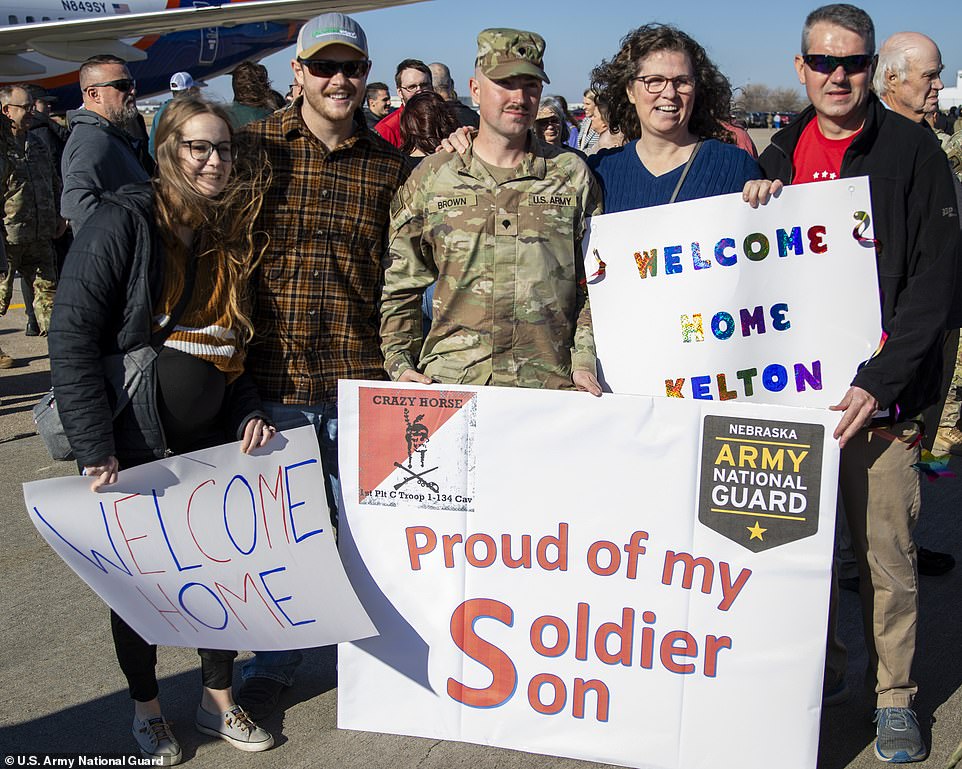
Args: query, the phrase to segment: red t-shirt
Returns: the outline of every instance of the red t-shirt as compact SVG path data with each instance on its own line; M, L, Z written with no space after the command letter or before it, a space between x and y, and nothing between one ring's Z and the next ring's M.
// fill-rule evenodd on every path
M841 175L840 170L844 154L859 132L843 139L830 139L824 136L819 128L817 119L813 119L804 128L794 152L793 159L794 173L793 180L795 184L838 179Z
M374 126L374 131L378 133L383 138L394 146L400 148L403 143L400 130L400 118L404 108L403 104L400 108L395 110L386 116Z

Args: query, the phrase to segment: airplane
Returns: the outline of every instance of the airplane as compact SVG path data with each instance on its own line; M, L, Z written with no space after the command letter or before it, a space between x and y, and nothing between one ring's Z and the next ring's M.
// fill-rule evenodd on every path
M137 96L145 97L169 91L170 76L177 71L189 71L196 81L223 74L244 60L257 60L294 44L300 25L309 18L328 11L350 13L408 4L422 0L123 0L0 0L0 84L27 83L38 85L57 97L63 109L80 106L82 100L78 84L79 65L91 55L112 54L127 60L131 75L137 82Z

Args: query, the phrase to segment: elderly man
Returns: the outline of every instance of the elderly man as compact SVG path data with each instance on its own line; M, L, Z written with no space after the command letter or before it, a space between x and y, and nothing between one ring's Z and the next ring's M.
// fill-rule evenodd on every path
M381 306L381 344L388 373L396 380L428 385L434 382L586 390L600 396L580 245L588 217L601 211L601 193L590 171L580 157L536 140L531 131L546 75L543 68L544 40L535 33L510 29L486 29L479 34L475 76L470 82L472 97L479 106L481 127L471 147L462 155L439 153L424 159L398 194L392 209L390 259L386 267ZM423 339L420 297L435 282L433 325Z
M67 114L71 130L62 159L63 191L61 201L61 214L69 220L72 231L76 233L97 206L104 191L115 191L128 183L149 181L154 166L135 146L129 130L137 121L136 87L124 60L110 54L88 58L81 67L79 74L84 107Z
M944 156L929 130L887 110L869 90L874 64L874 25L866 12L848 4L822 6L807 16L802 36L802 53L795 57L795 68L812 104L790 126L775 135L759 162L769 182L749 182L743 196L754 205L785 184L868 175L872 196L883 328L888 335L880 351L854 373L851 386L834 409L843 413L835 434L841 447L840 490L856 554L869 660L868 678L876 693L876 756L887 762L921 761L927 752L912 707L918 687L911 677L918 615L918 581L912 533L920 507L918 439L922 412L940 397L942 330L950 307L959 243L959 219L952 179ZM835 633L836 586L833 582L825 690L830 693L844 684L846 654Z
M258 387L265 409L280 430L311 423L317 433L332 519L336 522L340 494L337 439L337 379L386 379L379 344L378 306L392 198L406 175L405 158L355 118L365 94L365 82L371 66L365 33L353 18L339 13L327 13L306 22L299 33L292 73L303 92L289 107L245 126L239 140L253 152L264 152L273 171L256 228L270 236L254 288L253 325L256 333L246 364ZM244 681L237 700L256 719L266 717L276 707L282 691L291 684L302 654L296 651L259 652L243 671Z
M475 128L479 127L479 117L477 113L461 101L456 92L449 68L441 62L435 62L428 65L432 75L433 89L448 103L460 125Z
M888 108L915 122L921 122L938 110L938 94L944 86L940 76L943 66L939 48L931 39L921 33L911 32L899 32L887 39L880 47L878 64L873 81L873 89ZM962 312L956 306L949 320L949 328L956 332L948 334L946 354L950 359L954 373L943 409L927 415L932 420L938 419L938 428L934 435L933 452L938 455L949 453L962 454L962 433L957 426L960 416L960 390L962 386L962 361L958 361L958 330L962 317ZM923 555L928 558L929 551L920 550L919 557L920 571L923 571ZM930 126L926 120L923 125Z
M879 48L878 63L873 80L873 87L876 93L889 108L916 122L921 122L925 116L938 111L938 94L945 87L940 77L943 67L939 48L931 39L921 33L911 32L899 32L887 39Z
M406 59L399 63L396 70L395 81L398 94L402 102L402 106L398 109L393 111L375 125L374 130L393 146L400 148L403 143L400 131L400 118L406 103L411 97L422 91L429 91L433 89L430 69L422 61L415 59Z
M6 153L8 169L0 181L3 203L3 234L9 266L0 285L0 315L5 314L11 300L14 271L19 271L33 298L33 311L41 335L46 335L52 309L57 279L56 256L52 240L63 233L65 224L58 211L60 183L52 157L45 144L29 131L34 107L33 98L25 87L13 85L0 88L0 103L4 115L10 122L12 139Z

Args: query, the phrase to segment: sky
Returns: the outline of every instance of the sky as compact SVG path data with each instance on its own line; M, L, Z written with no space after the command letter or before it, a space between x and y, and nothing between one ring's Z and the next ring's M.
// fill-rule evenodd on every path
M592 68L617 52L622 37L631 29L649 22L673 23L697 40L736 88L751 83L800 89L792 62L798 50L804 17L818 4L793 0L727 0L691 0L652 4L639 0L474 0L431 0L410 5L360 13L354 16L366 32L373 66L368 81L387 82L393 97L395 64L406 58L445 62L450 67L460 96L468 96L468 79L473 73L477 32L487 27L514 27L538 32L546 39L545 68L551 80L544 93L559 93L574 103L580 102ZM962 69L962 1L929 2L916 20L909 11L917 5L900 0L880 0L860 4L875 20L877 44L896 31L921 31L934 39L942 51L946 87L956 85L956 72ZM290 67L294 46L264 59L276 90L285 93L292 80ZM211 79L212 91L229 100L231 94L229 77Z

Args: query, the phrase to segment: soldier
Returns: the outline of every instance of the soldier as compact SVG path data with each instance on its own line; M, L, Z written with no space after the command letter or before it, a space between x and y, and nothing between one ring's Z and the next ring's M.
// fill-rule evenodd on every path
M390 258L386 266L382 305L381 337L386 369L395 380L428 384L432 381L585 390L600 396L580 245L587 217L601 212L601 195L593 176L579 157L539 142L531 132L546 75L543 69L544 40L535 33L509 29L488 29L479 33L475 75L470 82L471 95L480 108L480 132L463 156L443 153L426 158L399 192L392 207ZM421 293L436 280L432 326L422 344Z
M9 267L0 286L0 316L6 313L11 297L14 271L19 271L34 293L33 307L42 336L46 334L53 305L57 276L53 239L63 234L66 224L59 214L58 208L61 186L52 158L43 143L28 131L34 103L26 88L15 85L0 87L0 103L3 113L11 121L12 137L8 153L9 170L4 176L2 188L4 207L4 233Z
M942 147L948 158L953 172L958 180L962 183L962 131L957 131L947 140L943 142Z
M5 178L7 170L7 160L6 143L9 138L9 121L0 113L0 144L4 145L0 149L0 179ZM4 243L2 238L0 238L0 278L4 277L7 273L8 267ZM13 367L15 362L13 358L7 354L0 347L0 369L7 369Z

